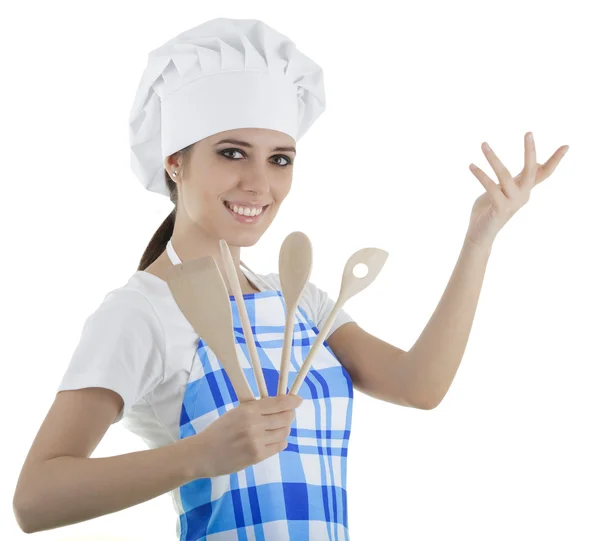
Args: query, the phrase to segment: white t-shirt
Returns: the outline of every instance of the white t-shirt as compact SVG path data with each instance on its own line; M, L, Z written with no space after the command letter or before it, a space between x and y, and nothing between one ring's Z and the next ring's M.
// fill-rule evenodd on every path
M123 420L124 427L144 440L149 448L157 448L179 439L179 420L184 393L198 345L198 337L176 304L166 281L146 271L136 271L125 285L109 292L99 306L85 321L80 340L56 392L98 386L116 391L123 399L125 406L113 423ZM324 292L308 281L299 304L318 328L322 328L335 303ZM251 282L260 290L282 290L278 273L262 275L240 267ZM325 339L342 325L353 320L347 312L341 309Z

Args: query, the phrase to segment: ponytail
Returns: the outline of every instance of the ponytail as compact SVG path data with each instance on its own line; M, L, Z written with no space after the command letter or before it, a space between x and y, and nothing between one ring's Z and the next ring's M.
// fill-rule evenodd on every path
M165 182L169 190L169 196L175 207L169 215L165 219L153 235L142 256L137 271L144 270L157 259L166 248L166 246L173 233L175 224L175 219L177 210L178 196L177 184L171 178L166 168L164 171ZM193 143L177 152L182 155L182 161L185 162L188 151L193 147ZM182 178L182 171L180 171L179 178ZM180 168L183 169L184 162Z

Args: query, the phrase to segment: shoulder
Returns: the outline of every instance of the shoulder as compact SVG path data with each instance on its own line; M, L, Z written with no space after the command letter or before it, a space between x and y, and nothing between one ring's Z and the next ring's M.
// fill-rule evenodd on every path
M171 296L169 287L167 282L157 275L146 271L136 271L123 286L110 293L119 295L125 298L130 298L133 302L139 306L143 305L146 309L151 308L156 309L162 303L168 300Z
M304 289L299 304L308 314L311 319L315 322L317 321L320 309L328 299L327 293L321 289L313 282L309 280ZM264 282L273 289L281 291L281 283L279 273L274 272L267 274L260 274L254 273L254 275L259 277Z
M136 275L131 277L126 284L109 291L86 320L85 326L91 326L96 329L119 329L131 331L142 328L149 329L153 335L161 337L164 333L162 323L152 299L152 284L148 284L143 278Z
M153 311L152 303L147 295L147 285L143 281L136 277L132 277L126 284L111 290L107 293L98 307L107 310L128 312L149 313Z

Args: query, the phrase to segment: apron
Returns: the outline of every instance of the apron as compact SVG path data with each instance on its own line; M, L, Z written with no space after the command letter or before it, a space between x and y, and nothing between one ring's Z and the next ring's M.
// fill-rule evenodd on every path
M210 478L199 478L177 488L182 510L177 527L180 541L349 541L346 488L346 462L352 415L353 391L351 378L325 341L315 357L298 393L303 399L302 405L296 409L286 449L256 464L234 473ZM197 434L229 410L240 405L228 375L212 351L200 337L186 386L180 416L180 439ZM285 303L282 291L270 289L264 281L261 291L243 295L267 388L270 396L276 396L285 325ZM299 305L296 314L289 369L288 392L318 333L315 324ZM260 397L234 296L230 295L236 349L241 366L255 397ZM169 239L167 252L173 264L181 263ZM248 278L254 283L258 277L241 262L251 274Z

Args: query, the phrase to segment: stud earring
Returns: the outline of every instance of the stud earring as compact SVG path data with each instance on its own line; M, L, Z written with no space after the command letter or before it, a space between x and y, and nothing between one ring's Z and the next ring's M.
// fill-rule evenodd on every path
M173 176L177 176L178 172L177 174L177 171L173 171Z

